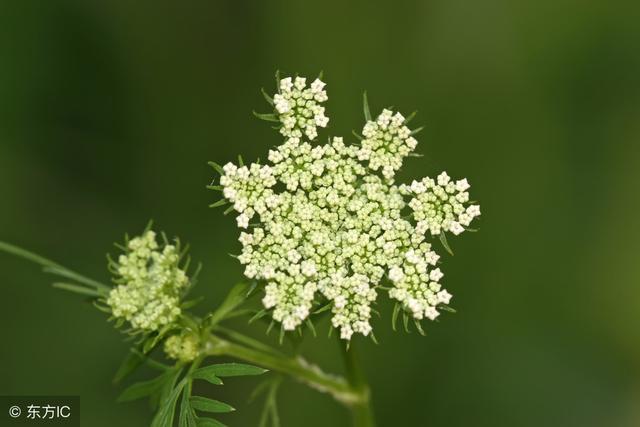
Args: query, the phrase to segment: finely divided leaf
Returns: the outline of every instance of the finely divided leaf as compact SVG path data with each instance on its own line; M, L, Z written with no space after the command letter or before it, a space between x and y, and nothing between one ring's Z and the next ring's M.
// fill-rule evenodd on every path
M193 379L201 379L207 381L212 384L217 385L222 385L223 383L221 379L211 372L205 368L201 368L195 371L191 375Z
M260 375L268 371L262 368L251 365L238 363L226 363L224 364L220 364L212 365L199 369L194 372L194 378L196 374L202 376L229 377L237 376Z
M169 427L173 426L173 422L175 415L175 409L179 395L185 385L185 381L181 381L171 392L168 397L160 402L160 408L152 422L151 427Z
M179 421L179 427L197 427L197 422L195 414L190 404L189 395L189 387L184 387L183 392L180 410Z
M210 418L198 418L198 422L197 426L200 427L226 427L226 425L214 419Z
M196 410L205 412L216 413L223 413L235 411L235 408L223 402L199 396L192 396L190 399L190 403L192 407Z
M116 384L133 372L144 362L144 357L138 352L134 351L134 349L130 349L130 350L118 369L112 381Z
M123 391L117 399L118 402L126 402L136 400L150 395L159 391L167 379L166 375L162 375L151 380L135 383Z

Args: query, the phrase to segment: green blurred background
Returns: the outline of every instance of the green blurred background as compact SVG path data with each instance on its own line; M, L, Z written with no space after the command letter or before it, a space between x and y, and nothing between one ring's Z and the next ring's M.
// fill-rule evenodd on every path
M274 70L315 76L322 69L328 84L331 134L346 135L362 126L361 93L367 88L373 111L392 104L406 113L419 109L417 123L425 124L418 148L426 157L408 161L401 177L406 180L446 170L454 177L467 176L482 207L481 230L451 241L456 257L444 256L445 281L458 313L427 326L427 337L390 331L390 306L380 297L383 317L374 324L381 345L360 341L380 426L640 426L640 229L638 225L640 161L640 7L627 2L578 0L369 2L193 1L172 2L51 0L3 0L0 11L0 238L27 247L94 277L108 281L104 255L125 232L136 233L153 217L158 227L191 243L193 256L205 264L197 293L208 297L200 310L212 308L242 274L239 265L226 254L239 250L233 217L207 208L217 195L204 189L214 175L205 161L227 162L240 153L249 161L261 157L279 140L268 124L252 118L251 110L267 110L258 88L274 88ZM80 394L83 426L145 426L151 418L146 404L115 404L118 389L109 382L127 348L120 333L107 324L102 314L75 296L51 289L47 278L29 263L0 254L0 394ZM287 381L280 400L284 426L348 426L348 414L328 397ZM256 426L260 404L246 402L255 380L237 379L209 392L240 409L223 420L233 426ZM341 369L336 343L323 337L304 343L305 353L334 372Z

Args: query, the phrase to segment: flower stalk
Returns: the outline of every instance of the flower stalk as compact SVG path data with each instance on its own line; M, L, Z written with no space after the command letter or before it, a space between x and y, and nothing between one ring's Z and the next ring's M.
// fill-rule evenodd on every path
M352 417L354 427L374 427L375 425L373 410L371 403L371 393L365 377L364 372L358 360L356 347L352 341L348 347L344 342L339 341L339 343L345 364L347 375L347 379L352 389L362 397L359 401L353 402L349 405Z

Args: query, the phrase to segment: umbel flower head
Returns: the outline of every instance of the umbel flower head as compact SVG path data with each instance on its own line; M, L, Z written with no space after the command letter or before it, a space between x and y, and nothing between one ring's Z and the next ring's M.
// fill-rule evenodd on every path
M146 332L156 331L165 326L175 322L181 313L180 304L180 297L189 284L189 280L184 270L180 268L181 255L178 246L166 243L161 247L156 240L156 234L149 230L142 235L134 238L129 241L125 249L125 253L119 256L117 262L112 262L110 266L115 275L114 281L118 285L111 290L106 302L110 307L114 318L128 321L134 329Z
M306 78L283 78L279 83L279 92L272 99L276 113L268 118L279 120L284 142L268 152L268 164L236 165L230 162L222 168L220 182L224 196L236 211L242 249L238 259L245 267L245 276L266 282L263 303L285 330L293 330L309 316L313 307L325 299L331 303L332 323L343 339L349 340L354 333L370 335L372 304L381 290L388 289L389 297L398 301L404 310L416 319L436 319L440 306L449 304L451 296L440 284L443 274L437 266L439 258L428 239L445 232L461 234L480 213L479 206L469 203L467 179L454 181L444 172L435 179L425 178L407 185L395 185L394 179L404 160L418 145L403 115L386 109L373 121L365 104L366 121L359 144L348 145L341 137L333 137L326 143L311 143L317 136L316 126L324 127L328 120L319 104L325 100L324 83L317 79L306 89Z

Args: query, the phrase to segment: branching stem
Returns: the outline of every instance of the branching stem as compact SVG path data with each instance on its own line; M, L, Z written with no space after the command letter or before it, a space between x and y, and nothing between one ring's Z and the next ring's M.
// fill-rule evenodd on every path
M317 390L331 394L336 400L350 407L358 406L368 400L368 391L364 394L362 388L356 389L342 377L323 372L319 367L311 364L301 357L292 357L261 349L254 348L226 340L215 335L211 335L206 339L205 350L206 355L223 356L230 356L289 376ZM371 426L374 424L358 424L362 426Z

